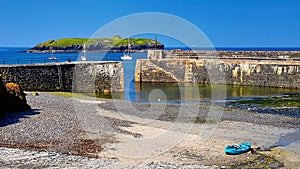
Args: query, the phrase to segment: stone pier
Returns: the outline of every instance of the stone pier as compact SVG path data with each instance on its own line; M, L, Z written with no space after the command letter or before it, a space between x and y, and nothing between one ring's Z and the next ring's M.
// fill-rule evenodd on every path
M158 82L162 83L166 82L189 83L193 82L200 83L223 84L231 84L255 86L275 87L292 88L300 88L300 61L262 60L232 59L180 59L172 58L168 59L164 58L165 59L149 59L137 60L136 64L135 79L136 82Z

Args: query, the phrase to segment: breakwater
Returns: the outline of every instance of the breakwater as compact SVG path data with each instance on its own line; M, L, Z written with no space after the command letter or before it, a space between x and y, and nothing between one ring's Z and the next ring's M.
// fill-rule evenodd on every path
M300 88L300 61L265 60L257 59L258 60L238 59L193 59L161 58L159 52L157 55L153 54L149 59L137 60L136 64L135 77L135 82L157 82L162 83L167 82L176 83L190 83L192 82L210 84L231 84L255 86L275 87L292 88Z
M60 63L39 64L23 65L0 65L0 74L4 83L12 82L17 83L25 90L32 91L63 91L86 92L123 91L124 81L123 68L123 64L119 62L72 62L70 63L64 62Z

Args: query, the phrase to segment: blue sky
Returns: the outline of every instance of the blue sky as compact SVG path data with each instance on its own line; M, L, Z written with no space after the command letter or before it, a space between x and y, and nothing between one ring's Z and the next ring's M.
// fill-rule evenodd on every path
M22 46L29 47L41 42L51 39L57 39L67 37L89 37L101 27L114 20L127 15L142 12L160 12L175 15L184 19L190 22L199 28L210 40L214 46L221 47L300 47L300 2L297 0L195 0L151 0L147 1L121 0L102 1L100 0L22 0L0 0L0 14L1 18L0 35L0 46ZM165 41L166 46L173 46L172 42Z

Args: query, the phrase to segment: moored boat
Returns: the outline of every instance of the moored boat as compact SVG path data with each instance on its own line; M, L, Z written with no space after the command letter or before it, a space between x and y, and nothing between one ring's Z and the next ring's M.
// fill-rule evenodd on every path
M83 44L83 49L82 54L83 54L80 58L81 61L86 61L87 60L86 53L87 53L86 48L86 44Z
M128 51L126 54L125 52L123 56L121 56L121 60L132 60L131 52L130 49L131 47L129 41L129 36L128 39L128 48L127 46Z
M51 48L51 53L52 53L51 57L47 58L50 60L57 60L57 59L53 54L53 50Z
M125 54L120 58L123 60L132 60L132 56L128 55L129 54Z

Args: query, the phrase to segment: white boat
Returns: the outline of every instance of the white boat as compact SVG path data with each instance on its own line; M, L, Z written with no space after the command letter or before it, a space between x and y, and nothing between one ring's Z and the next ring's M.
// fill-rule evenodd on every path
M47 59L51 60L57 60L57 58L53 56L52 56Z
M57 59L53 54L53 50L51 49L52 54L51 57L47 58L50 60L57 60Z
M86 56L81 56L80 60L82 61L86 61L86 59L87 61Z
M83 54L80 58L81 61L86 61L87 60L86 55L86 45L84 43L83 48L83 53L82 51Z
M123 60L132 60L132 56L124 53L124 55L120 58Z
M131 52L130 51L130 47L131 49L129 42L129 37L128 40L128 50L126 54L125 52L123 56L121 56L121 60L132 60Z

